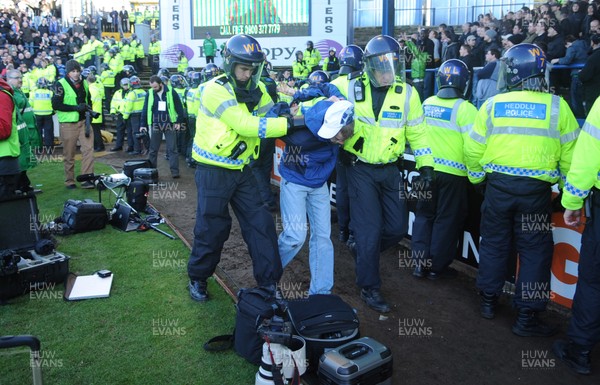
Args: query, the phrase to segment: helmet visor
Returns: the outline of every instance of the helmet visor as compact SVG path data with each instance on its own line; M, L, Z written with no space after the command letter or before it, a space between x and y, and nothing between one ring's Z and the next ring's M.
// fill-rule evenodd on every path
M398 54L394 53L386 53L379 55L370 57L366 59L366 71L371 83L375 87L391 86L395 81L397 77L400 81L404 76L404 64Z
M250 90L256 89L260 80L264 64L264 60L260 62L234 62L232 66L232 71L231 76L235 82L236 86L239 88Z
M502 58L498 61L500 61L500 66L498 75L497 86L497 90L501 92L499 93L505 92L508 88L508 78L511 74L510 75L510 70L506 62L505 58Z

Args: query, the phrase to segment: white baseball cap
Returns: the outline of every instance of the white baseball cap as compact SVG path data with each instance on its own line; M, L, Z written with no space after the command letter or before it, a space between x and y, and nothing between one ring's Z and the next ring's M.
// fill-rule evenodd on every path
M317 133L319 137L326 139L330 139L337 135L342 128L354 121L354 105L350 102L346 100L339 100L341 101L334 102L326 111L323 124Z

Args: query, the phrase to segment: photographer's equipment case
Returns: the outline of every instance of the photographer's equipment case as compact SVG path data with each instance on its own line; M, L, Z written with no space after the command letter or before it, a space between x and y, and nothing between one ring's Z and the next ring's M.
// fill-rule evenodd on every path
M53 247L38 247L50 241L43 239L40 232L39 213L35 195L29 194L16 196L0 201L0 212L11 220L0 221L0 269L0 300L16 297L36 288L46 288L48 283L63 283L69 271L69 257L61 253L53 251ZM41 249L45 249L43 256ZM35 252L36 248L40 253Z
M133 160L128 160L124 162L123 171L123 173L129 177L129 178L133 179L133 171L139 168L149 168L151 167L151 163L149 159L135 159Z
M138 179L135 179L130 182L126 192L127 202L132 208L138 212L142 212L146 209L149 190L149 184L142 180Z
M108 222L108 214L106 208L101 204L90 199L86 199L82 201L70 199L65 202L63 212L61 216L62 222L68 226L70 230L74 233L84 232L103 229Z
M359 338L359 320L353 308L336 295L315 294L305 299L292 300L288 301L288 313L295 333L306 340L306 356L309 361L309 370L316 371L319 358L324 352Z
M158 182L158 170L155 168L138 168L133 171L134 180L135 179L139 179L149 184L157 184Z
M392 385L393 360L390 349L377 341L368 337L364 337L333 349L323 354L320 359L318 372L319 382L320 385L353 385L361 384L382 385Z

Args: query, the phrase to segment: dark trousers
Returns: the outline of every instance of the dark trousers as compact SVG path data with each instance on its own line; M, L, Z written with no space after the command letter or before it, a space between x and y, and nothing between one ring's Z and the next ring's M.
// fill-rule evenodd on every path
M192 162L192 150L196 129L196 118L194 117L188 117L188 128L187 126L188 138L187 145L185 153L185 157L188 162Z
M270 205L274 205L276 204L274 195L271 189L271 171L273 167L273 157L275 146L275 138L266 138L260 140L260 149L259 158L253 162L252 162L250 166L257 181L257 185L260 193L260 196L264 204Z
M118 148L122 148L124 144L124 139L125 135L126 125L121 114L116 114L116 140L115 147Z
M481 210L482 215L480 228L481 238L479 253L479 267L476 286L481 290L491 294L500 294L507 277L507 270L513 244L519 254L519 269L513 303L519 308L529 308L535 311L544 311L550 295L550 272L553 253L553 243L551 219L551 184L531 178L511 176L497 173L488 174L487 188Z
M92 123L93 134L94 150L97 151L103 151L105 146L104 145L101 134L102 123Z
M176 131L173 130L171 124L168 127L162 130L158 128L152 128L150 140L149 155L148 154L149 159L152 164L152 167L157 168L157 156L161 144L163 133L166 141L166 153L168 158L170 170L172 176L179 176L179 160L176 145Z
M206 56L206 64L213 63L214 63L214 56Z
M276 284L282 276L282 267L278 249L277 237L273 218L260 200L254 176L249 168L245 167L242 172L200 164L196 166L195 179L198 192L198 201L196 219L194 230L194 242L188 265L189 279L196 280L206 279L213 274L220 259L223 246L230 233L232 221L229 211L229 203L237 218L253 264L254 278L259 286Z
M149 55L149 59L148 59L151 66L151 70L152 74L157 74L157 73L159 69L160 62L159 59L159 55Z
M141 139L138 139L136 135L140 133L141 113L132 113L128 120L131 127L133 143L133 150L137 152L141 152L143 150L142 145Z
M337 218L340 231L350 229L350 205L348 193L348 185L346 167L339 160L336 165L336 186L335 190Z
M426 261L431 260L431 270L438 273L444 271L453 261L457 253L459 237L462 233L464 224L467 214L467 194L468 178L441 172L437 172L433 192L431 199L422 199L417 204L416 214L412 229L411 247L413 258Z
M134 151L134 138L133 133L134 135L133 128L131 118L129 118L124 120L126 129L127 143L127 151Z
M37 126L40 131L40 134L43 139L43 145L47 148L52 148L54 144L54 125L51 113L50 115L35 115L36 121Z
M592 210L592 219L588 218L582 238L578 269L578 280L572 306L572 316L567 333L569 338L575 343L591 349L600 339L600 222L600 193L595 189Z
M397 167L393 164L382 166L370 165L358 162L355 166L347 168L348 188L350 203L350 214L352 226L355 236L357 256L356 270L357 284L362 288L380 288L381 284L379 269L379 262L380 252L398 243L408 231L408 212L403 192L402 177Z

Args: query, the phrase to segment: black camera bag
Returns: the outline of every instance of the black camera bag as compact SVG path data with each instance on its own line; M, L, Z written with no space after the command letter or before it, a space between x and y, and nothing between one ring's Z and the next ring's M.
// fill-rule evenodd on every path
M129 185L127 189L126 195L128 204L135 210L138 212L142 212L146 209L148 197L149 189L149 184L145 181L138 179L134 179Z
M82 201L70 199L65 202L63 211L61 216L59 219L67 226L71 233L77 233L103 229L108 222L108 214L106 208L101 204L90 199L86 199Z
M236 305L237 313L234 334L234 351L248 361L256 365L260 365L261 361L263 340L257 330L264 320L272 318L278 308L277 301L272 291L258 287L260 288L242 289L238 292L238 301Z
M324 352L342 345L360 337L359 328L359 320L353 308L342 300L339 296L330 294L316 294L304 299L292 300L288 301L288 313L295 333L306 340L306 357L309 361L309 368L316 371L319 359Z

